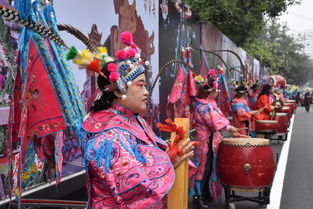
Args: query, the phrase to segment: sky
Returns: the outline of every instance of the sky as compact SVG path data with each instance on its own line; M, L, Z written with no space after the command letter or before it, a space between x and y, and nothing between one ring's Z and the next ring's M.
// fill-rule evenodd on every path
M302 0L302 1L301 5L297 5L288 7L287 12L286 12L282 15L280 19L282 22L286 22L292 33L302 33L306 31L304 30L312 30L313 32L313 11L312 13L313 7L313 0Z

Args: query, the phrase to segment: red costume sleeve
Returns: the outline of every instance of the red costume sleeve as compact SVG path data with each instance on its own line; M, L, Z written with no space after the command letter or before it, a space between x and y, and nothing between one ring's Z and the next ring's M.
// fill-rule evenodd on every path
M237 112L239 120L242 121L248 120L248 119L252 117L250 113L248 112L243 108L238 108Z
M264 95L259 98L258 99L256 104L257 108L258 109L263 108L265 106L267 107L262 111L269 114L272 110L269 100L269 97L266 95Z

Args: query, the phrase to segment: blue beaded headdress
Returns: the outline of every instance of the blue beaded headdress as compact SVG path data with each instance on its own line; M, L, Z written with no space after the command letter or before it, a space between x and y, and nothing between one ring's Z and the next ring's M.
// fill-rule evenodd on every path
M128 86L132 85L132 81L136 79L140 74L144 73L145 69L142 61L141 56L137 51L137 47L133 42L133 38L131 32L123 32L121 35L121 39L123 43L127 45L127 47L123 49L118 51L116 55L117 58L116 63L116 67L113 65L107 67L110 73L110 81L115 84L118 89L124 94ZM144 65L150 65L150 61L146 61Z

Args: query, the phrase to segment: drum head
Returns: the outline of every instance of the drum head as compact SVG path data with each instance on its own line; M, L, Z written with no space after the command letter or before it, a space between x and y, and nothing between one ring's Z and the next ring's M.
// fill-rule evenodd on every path
M288 113L276 113L277 116L288 116Z
M259 123L273 124L277 124L279 122L275 120L257 120L254 122Z
M284 102L288 103L295 103L297 101L293 100L288 100Z
M223 144L230 145L234 145L234 146L238 145L242 146L249 145L257 146L268 145L270 144L269 140L260 138L223 138Z

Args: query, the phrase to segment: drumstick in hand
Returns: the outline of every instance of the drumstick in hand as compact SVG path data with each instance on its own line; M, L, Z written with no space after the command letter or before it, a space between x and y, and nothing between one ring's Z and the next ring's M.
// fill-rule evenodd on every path
M232 135L233 137L237 137L248 138L252 138L249 136L240 134L240 133L236 131L237 132L233 132Z
M248 128L246 127L244 128L237 128L238 132L240 130L248 130Z
M263 107L256 111L259 113L263 111L266 107L265 105L264 107Z
M246 135L239 134L239 137L246 138L252 138L250 136Z

